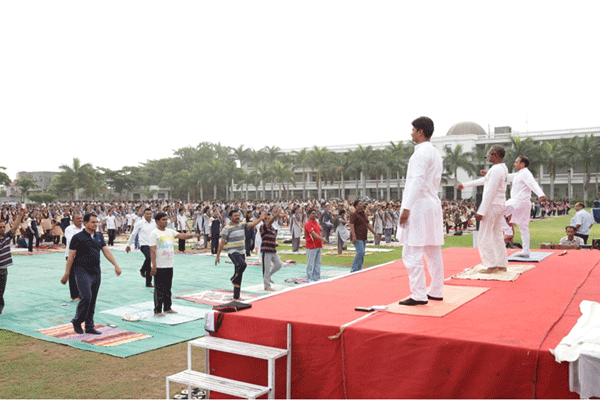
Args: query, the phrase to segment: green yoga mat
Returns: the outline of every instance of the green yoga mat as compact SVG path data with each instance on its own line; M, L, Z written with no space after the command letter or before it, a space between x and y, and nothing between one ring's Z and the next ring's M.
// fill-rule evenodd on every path
M69 324L74 315L77 303L71 301L68 286L60 283L65 267L65 253L43 254L27 256L13 254L14 265L9 267L6 291L4 297L6 305L0 317L0 328L37 338L86 350L122 357L127 357L196 338L205 334L203 319L172 325L147 321L129 322L116 315L106 314L101 311L153 301L153 288L145 288L145 279L138 273L145 257L137 250L128 254L123 251L113 250L113 254L123 271L119 278L115 275L113 266L102 256L102 279L96 307L95 324L116 326L121 330L151 335L149 338L111 347L103 347L79 341L66 340L42 334L38 330ZM209 256L176 254L172 292L174 310L179 306L210 310L212 306L174 298L214 289L231 290L230 278L233 273L233 265L224 262L228 257L222 257L220 265L214 266L214 258ZM272 277L276 284L294 286L298 285L285 283L286 279L304 276L307 265L298 264L282 268ZM249 265L244 274L242 287L260 285L262 281L262 266ZM321 271L349 271L345 268L323 266Z

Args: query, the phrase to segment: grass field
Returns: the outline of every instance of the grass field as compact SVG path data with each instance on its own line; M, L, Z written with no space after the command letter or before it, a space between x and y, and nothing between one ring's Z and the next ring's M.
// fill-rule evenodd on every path
M165 377L185 369L186 365L186 344L182 343L124 359L102 354L90 352L39 340L0 329L0 398L162 398L165 394ZM564 234L564 227L568 224L573 215L533 221L530 225L532 249L539 248L539 243L548 242L557 242ZM401 248L399 247L388 253L375 253L365 258L365 267L377 265L401 258ZM444 247L472 247L472 235L447 237ZM334 256L323 256L323 265L351 267L352 256ZM193 353L194 364L200 371L204 368L204 352L196 348ZM286 255L282 258L297 260L302 263L307 262L304 255ZM600 237L600 228L595 224L589 237ZM172 395L183 388L172 385ZM518 232L514 241L521 241ZM284 250L290 246L280 246Z

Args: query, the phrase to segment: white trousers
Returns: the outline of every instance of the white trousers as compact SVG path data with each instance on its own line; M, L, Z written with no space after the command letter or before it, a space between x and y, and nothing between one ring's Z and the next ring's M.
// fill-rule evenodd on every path
M492 267L508 267L507 253L504 240L502 221L505 221L504 216L504 206L496 205L492 205L481 222L478 237L478 247L483 266L487 268Z
M521 235L523 250L520 254L529 255L530 253L530 242L529 221L529 217L527 217L527 222L520 221L516 223L520 231ZM507 223L504 217L502 221L503 231L505 235L512 235L513 231L509 224ZM512 205L510 205L507 201L507 205L504 212L504 216L514 215L513 214L517 208ZM526 211L529 212L529 206Z
M409 275L409 282L412 299L419 301L427 301L427 294L436 297L443 297L444 268L441 250L441 246L415 246L403 245L402 259ZM424 269L423 256L427 264L427 268L431 277L431 284L428 292L426 285L426 278Z

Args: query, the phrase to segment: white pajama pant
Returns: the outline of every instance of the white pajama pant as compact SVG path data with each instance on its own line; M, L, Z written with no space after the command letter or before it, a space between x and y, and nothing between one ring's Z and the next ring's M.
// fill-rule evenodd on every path
M409 275L409 282L412 299L419 301L427 301L428 294L434 297L443 297L444 268L441 250L441 246L415 246L403 245L402 259ZM424 269L423 256L427 264L427 268L431 277L431 284L428 292L426 285L426 278Z
M507 253L504 240L503 231L504 211L505 207L498 205L492 205L481 222L477 242L479 251L483 266L487 268L492 267L508 267Z
M530 240L529 223L529 219L527 216L527 222L517 222L516 224L518 227L521 235L523 250L520 254L529 255L530 253ZM513 231L509 224L507 223L504 217L502 221L503 231L505 235L512 235ZM507 205L504 212L504 216L512 215L515 211L516 207L507 203ZM529 212L529 208L528 206L527 212Z
M270 280L272 275L276 272L282 268L282 262L277 252L261 252L262 258L263 277L264 289L266 290L271 288Z

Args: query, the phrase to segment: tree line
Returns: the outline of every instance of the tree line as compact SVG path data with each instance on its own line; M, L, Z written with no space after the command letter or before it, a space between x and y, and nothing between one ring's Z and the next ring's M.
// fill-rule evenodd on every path
M75 157L71 165L62 164L46 195L76 200L80 190L93 199L111 197L111 190L119 199L126 192L140 186L144 188L143 194L150 199L154 194L151 186L169 188L172 198L192 200L207 199L233 199L233 189L244 189L244 197L248 198L252 189L255 197L264 199L289 198L289 189L302 190L302 197L306 198L307 173L311 173L316 184L318 198L322 198L323 184L337 182L340 197L346 197L346 180L355 180L355 193L366 195L366 179L375 179L378 194L381 184L390 199L391 182L394 177L400 194L400 180L405 175L408 160L413 151L413 143L391 142L382 148L360 145L354 149L334 151L318 146L287 152L273 145L257 150L240 145L236 148L203 141L196 146L186 146L175 151L172 157L146 161L138 166L130 166L117 170L93 166ZM510 137L505 160L509 169L518 155L527 155L531 161L529 168L536 177L543 167L550 177L550 190L549 199L553 197L556 174L561 168L576 169L584 173L583 194L586 202L592 175L600 170L600 142L592 135L545 141L535 141L529 138ZM486 166L486 155L490 146L477 146L471 151L465 151L460 143L454 147L446 146L442 154L444 161L444 183L455 185L460 168L475 178ZM37 186L33 178L21 178L15 182L24 195ZM10 179L0 171L0 180L6 184Z

